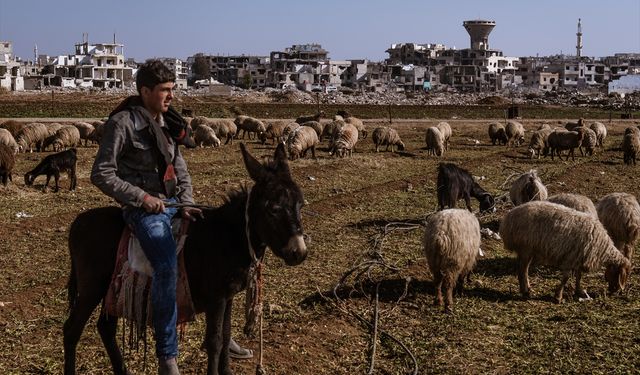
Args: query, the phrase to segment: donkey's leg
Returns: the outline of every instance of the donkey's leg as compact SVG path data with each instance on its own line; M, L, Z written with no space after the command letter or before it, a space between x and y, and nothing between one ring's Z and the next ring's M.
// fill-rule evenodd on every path
M79 295L70 310L69 317L65 322L63 328L64 362L64 375L75 375L76 351L77 345L87 321L95 308L101 300L101 296L90 293Z
M223 342L219 365L219 373L222 375L232 375L232 372L229 367L229 344L231 336L231 316L232 310L233 298L231 298L227 301L224 316L222 336L222 342Z
M117 317L110 316L105 313L100 315L97 325L100 336L111 361L114 374L119 375L127 375L128 373L125 366L121 352L117 344L116 335L118 319Z
M210 307L206 312L206 328L205 341L207 350L208 358L207 375L219 375L220 361L223 348L223 330L226 306L226 301L222 298L211 303Z

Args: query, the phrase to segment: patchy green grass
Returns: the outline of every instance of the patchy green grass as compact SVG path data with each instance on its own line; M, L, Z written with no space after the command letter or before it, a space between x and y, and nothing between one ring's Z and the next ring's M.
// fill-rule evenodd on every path
M551 193L572 192L586 195L595 200L615 190L639 194L637 169L623 166L619 146L626 123L610 124L607 149L591 158L578 157L575 162L527 159L524 146L514 150L488 144L485 122L451 121L454 132L450 150L441 160L427 156L423 149L425 129L435 121L394 123L407 145L407 152L375 153L369 138L361 142L353 158L337 159L329 157L321 145L318 159L291 162L292 173L305 194L304 227L310 238L308 259L298 267L286 267L271 254L267 257L265 271L265 366L269 374L348 374L368 372L371 338L370 329L345 312L345 307L370 320L374 310L373 295L379 283L379 327L405 344L415 356L421 373L511 374L516 373L634 373L640 365L640 332L637 275L632 274L629 289L624 295L606 297L602 270L586 276L583 284L596 299L582 303L570 298L559 306L550 301L560 275L552 268L535 267L531 276L534 297L527 302L519 297L513 254L504 250L500 242L483 238L484 258L480 260L465 295L455 298L454 313L449 316L433 305L434 293L432 279L420 246L424 228L388 233L378 252L393 270L375 267L354 286L352 276L340 291L341 303L332 299L332 290L345 272L369 258L373 238L378 238L386 222L418 222L436 208L435 184L437 164L442 160L458 163L475 175L486 177L479 184L497 196L506 194L509 184L505 182L512 173L536 168ZM68 180L63 178L61 193L43 192L24 186L21 176L39 161L43 154L18 154L13 183L7 189L0 188L0 266L0 348L0 373L58 374L62 372L62 325L66 317L66 280L69 270L66 229L76 215L88 208L110 204L110 200L89 184L88 176L96 147L79 148L79 190L67 192ZM248 179L236 143L216 149L185 150L198 203L220 204L222 194ZM110 368L95 327L96 313L87 327L78 347L78 372L84 374L109 374ZM203 317L186 327L180 346L180 366L184 374L204 373L207 355L199 349L203 335ZM413 362L395 342L380 336L375 361L376 374L398 374L411 372ZM143 350L127 351L127 362L134 373L154 373L153 342L149 343L148 365L144 371ZM257 340L241 337L243 295L239 295L234 316L234 335L240 343L257 350ZM480 217L481 224L495 230L508 205L501 204L497 213ZM255 372L251 361L234 361L231 366L238 375ZM270 156L274 148L248 141L249 149L257 156ZM529 120L524 126L531 131L538 123ZM42 186L42 176L35 185Z

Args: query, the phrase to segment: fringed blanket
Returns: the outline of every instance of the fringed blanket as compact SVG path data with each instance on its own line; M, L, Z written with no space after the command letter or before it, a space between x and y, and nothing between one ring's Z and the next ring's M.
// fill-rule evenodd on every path
M150 295L152 268L131 229L127 226L123 232L118 248L116 264L110 285L103 306L104 312L110 315L127 319L131 324L131 336L136 340L145 339L146 327L151 325L151 303ZM178 316L177 323L181 324L195 320L195 310L191 298L187 276L185 271L183 254L182 250L186 237L189 221L177 219L172 222L173 229L177 244L178 268L177 293Z

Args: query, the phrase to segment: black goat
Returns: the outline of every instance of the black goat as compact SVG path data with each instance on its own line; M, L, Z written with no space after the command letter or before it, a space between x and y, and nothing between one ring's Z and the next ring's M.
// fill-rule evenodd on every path
M437 191L439 210L443 210L446 205L449 208L455 208L458 200L464 198L468 210L472 211L470 200L471 195L480 202L480 213L495 210L495 204L494 199L491 194L486 191L475 182L469 172L451 163L440 163L438 167L437 187Z
M77 154L75 147L67 150L47 156L32 170L25 174L25 185L31 186L36 178L41 175L46 175L47 177L43 190L47 188L52 175L55 180L55 186L54 190L56 193L59 189L59 180L61 172L65 172L68 174L70 181L70 191L75 190L77 182L76 172Z

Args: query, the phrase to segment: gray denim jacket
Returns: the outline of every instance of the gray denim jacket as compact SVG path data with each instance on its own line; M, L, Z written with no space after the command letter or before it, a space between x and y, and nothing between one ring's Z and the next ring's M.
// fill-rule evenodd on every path
M148 130L150 117L147 111L145 117L141 112L147 110L143 107L137 106L129 110L121 111L110 118L104 125L104 130L91 174L91 182L103 192L125 206L140 207L146 194L164 199L164 185L158 172L158 153L155 140ZM173 140L169 139L170 150L177 178L177 190L176 195L180 203L193 203L191 179L185 162L178 148L174 146ZM161 116L160 126L165 126Z

